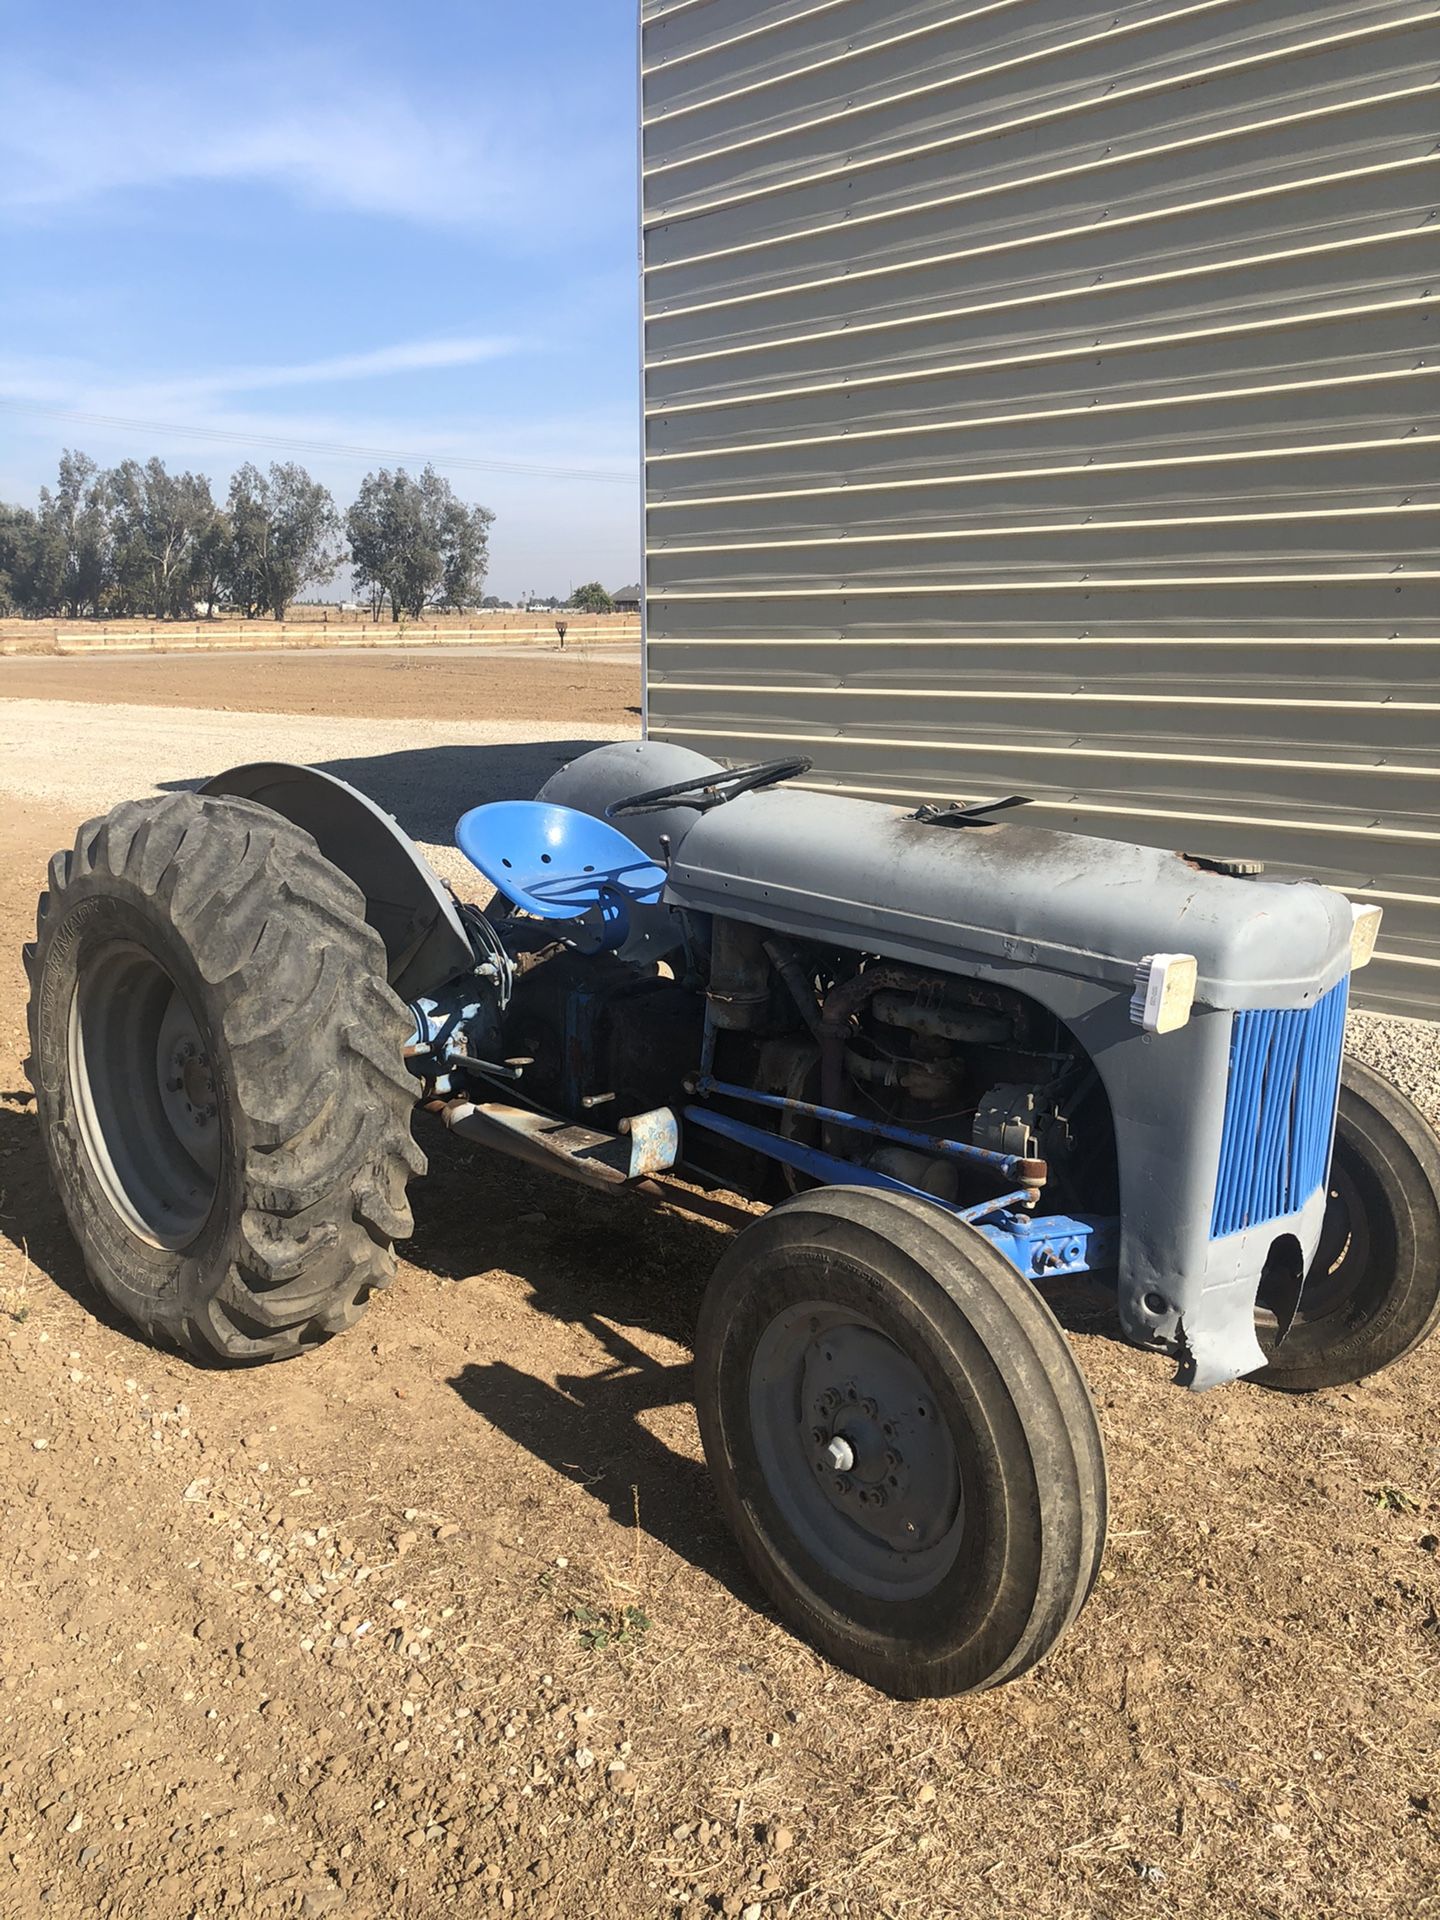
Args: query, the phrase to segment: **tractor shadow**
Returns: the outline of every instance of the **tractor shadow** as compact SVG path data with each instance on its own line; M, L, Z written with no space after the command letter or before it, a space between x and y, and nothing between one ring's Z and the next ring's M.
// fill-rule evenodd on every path
M494 1268L523 1280L534 1312L586 1331L606 1358L598 1367L545 1379L525 1370L520 1351L464 1365L448 1382L469 1409L600 1504L611 1519L628 1530L637 1524L659 1543L716 1579L752 1608L763 1604L719 1513L704 1463L671 1447L645 1424L660 1409L693 1405L692 1336L705 1283L731 1238L727 1232L632 1195L606 1195L488 1156L424 1127L419 1134L431 1160L431 1175L413 1193L416 1228L405 1257L424 1270L461 1284ZM651 1350L658 1341L671 1350L659 1359Z
M717 1508L707 1469L701 1462L675 1452L646 1428L640 1416L657 1408L691 1401L691 1365L656 1366L640 1349L596 1316L584 1321L613 1355L613 1365L594 1374L561 1375L553 1386L503 1360L467 1364L449 1382L465 1406L599 1503L612 1521L627 1531L637 1526L672 1553L706 1573L753 1609L763 1605Z
M447 1381L468 1408L601 1505L611 1520L628 1530L637 1524L655 1540L719 1582L747 1607L769 1613L769 1605L748 1571L720 1513L704 1462L669 1446L646 1421L660 1409L694 1405L693 1336L706 1283L733 1236L731 1231L632 1195L598 1193L471 1148L426 1124L417 1131L431 1159L430 1176L412 1191L416 1232L404 1251L414 1265L461 1285L493 1268L523 1280L534 1312L585 1329L606 1359L592 1371L559 1373L552 1382L524 1370L520 1351L464 1366ZM1067 1331L1121 1339L1113 1287L1082 1278L1044 1288L1046 1302ZM658 1359L648 1350L657 1339L682 1350L682 1359Z
M0 1239L14 1251L3 1272L3 1312L13 1319L27 1312L31 1301L20 1296L38 1293L49 1281L108 1330L139 1347L147 1343L90 1281L51 1182L30 1089L0 1090Z
M347 781L392 816L412 838L432 844L452 844L455 823L467 809L490 801L530 797L558 768L579 755L610 742L613 737L581 738L478 745L429 746L367 756L313 762L319 770ZM207 773L192 780L161 782L162 790L193 791L211 776Z
M643 1418L656 1409L693 1403L691 1340L703 1288L730 1235L634 1196L600 1194L471 1148L420 1117L416 1129L431 1160L431 1175L411 1188L416 1232L400 1249L408 1264L456 1286L495 1268L524 1280L535 1312L588 1330L608 1359L594 1372L563 1375L554 1383L526 1372L515 1355L463 1366L449 1383L467 1407L599 1502L627 1530L638 1521L656 1540L719 1581L750 1607L763 1605L720 1518L703 1463L673 1450L647 1429ZM14 1249L0 1273L0 1317L25 1317L52 1284L126 1344L147 1344L90 1281L50 1180L32 1097L28 1089L0 1090L0 1242ZM684 1357L658 1361L638 1342L657 1337Z
M750 1609L770 1611L721 1518L704 1463L663 1441L645 1422L661 1409L693 1405L692 1338L705 1285L731 1238L731 1231L633 1195L601 1194L471 1147L422 1118L416 1128L431 1161L431 1175L411 1188L416 1230L400 1251L409 1265L458 1287L495 1269L523 1280L534 1312L585 1330L606 1358L600 1366L547 1379L526 1371L520 1350L463 1366L447 1382L466 1407L602 1505L611 1519L627 1529L639 1524L654 1540L713 1578ZM145 1343L90 1282L51 1184L29 1090L0 1092L0 1234L20 1258L6 1262L0 1308L12 1316L26 1311L25 1293L53 1284L124 1342ZM1112 1292L1083 1284L1045 1291L1050 1307L1072 1332L1119 1336ZM663 1359L646 1350L659 1342L671 1350Z

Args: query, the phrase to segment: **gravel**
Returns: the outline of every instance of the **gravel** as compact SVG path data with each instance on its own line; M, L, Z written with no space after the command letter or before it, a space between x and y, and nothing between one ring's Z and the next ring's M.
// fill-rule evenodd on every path
M1347 1051L1374 1068L1411 1099L1435 1128L1440 1131L1440 1024L1400 1017L1356 1012L1349 1017L1346 1038Z
M405 720L170 709L159 706L0 699L0 791L29 806L101 811L156 789L194 788L219 770L262 759L315 765L350 781L396 817L416 839L445 846L462 811L486 801L530 794L560 765L579 753L625 734L618 728L545 720ZM63 743L63 747L36 751L35 742Z

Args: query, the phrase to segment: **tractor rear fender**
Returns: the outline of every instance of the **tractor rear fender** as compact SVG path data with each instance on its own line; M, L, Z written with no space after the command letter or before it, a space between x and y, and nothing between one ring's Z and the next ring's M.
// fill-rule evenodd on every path
M265 806L309 832L326 858L354 881L366 896L366 919L384 941L390 986L407 1002L430 993L475 965L472 949L452 900L416 845L393 818L346 781L316 769L293 764L261 762L230 769L207 781L201 792L238 796Z
M547 780L535 798L556 803L603 818L609 805L648 790L690 779L700 783L722 770L719 761L675 743L647 739L612 743L589 751L566 764ZM665 859L674 852L701 816L696 809L679 805L656 813L624 817L616 824L653 859Z

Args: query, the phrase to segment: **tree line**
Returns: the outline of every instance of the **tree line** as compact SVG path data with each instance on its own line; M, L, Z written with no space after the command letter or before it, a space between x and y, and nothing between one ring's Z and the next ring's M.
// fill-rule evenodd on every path
M102 469L83 452L64 451L55 487L43 487L35 510L0 502L0 612L37 617L135 616L190 619L225 605L251 618L271 615L278 621L306 588L330 579L348 563L356 592L368 601L373 618L419 618L427 608L467 609L479 606L488 562L489 508L466 504L428 464L417 479L401 469L367 473L353 504L342 515L328 491L296 463L276 463L265 473L249 462L234 473L223 505L215 501L208 476L171 472L159 458Z

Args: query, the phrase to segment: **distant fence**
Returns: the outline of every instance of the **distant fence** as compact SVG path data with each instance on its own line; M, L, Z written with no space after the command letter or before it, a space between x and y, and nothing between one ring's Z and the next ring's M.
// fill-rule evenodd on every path
M415 623L363 623L346 626L311 621L222 624L203 621L189 623L57 625L47 630L43 623L17 623L0 632L0 652L55 652L61 654L194 651L299 650L454 647L522 644L560 648L562 644L554 622L513 625L504 621L470 626ZM580 619L566 618L565 650L602 644L639 647L640 625L636 617L594 616Z

